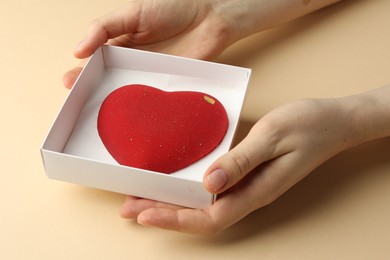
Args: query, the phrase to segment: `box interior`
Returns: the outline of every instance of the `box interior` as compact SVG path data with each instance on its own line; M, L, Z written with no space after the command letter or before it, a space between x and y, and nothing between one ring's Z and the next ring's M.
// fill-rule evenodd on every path
M250 70L248 69L160 54L109 46L103 46L97 50L87 63L83 71L71 91L51 129L42 148L46 154L47 161L45 165L49 171L56 172L52 174L55 178L116 191L123 192L138 190L135 195L146 195L139 187L141 183L150 189L156 184L166 183L166 193L170 193L168 185L178 185L177 190L183 189L182 193L196 193L206 198L207 191L202 186L203 174L212 162L229 150L236 130L250 75ZM223 104L227 112L229 120L228 130L222 142L215 150L202 159L187 167L169 175L128 167L120 166L110 155L101 141L97 131L97 118L100 105L108 94L117 88L131 84L143 84L152 86L165 91L197 91L206 93L215 97ZM69 173L78 167L85 167L82 174ZM107 173L112 173L112 166L117 167L114 174L109 177ZM160 198L152 192L149 197L154 198ZM171 195L167 194L169 200L176 200ZM128 182L133 181L133 186L121 182ZM128 176L127 169L131 172L133 176ZM113 185L109 184L111 178ZM189 204L185 201L181 204ZM78 165L67 165L77 163ZM184 189L193 190L189 192Z
M246 78L240 80L231 73L222 73L228 77L214 74L210 71L200 67L188 69L188 64L183 68L180 63L175 66L160 66L155 56L148 60L143 53L136 53L140 56L124 60L116 56L121 54L112 50L103 49L101 55L94 56L94 60L89 61L93 66L88 69L97 72L89 74L95 75L94 79L83 79L89 83L76 93L71 93L73 97L73 109L81 111L76 122L74 123L75 116L68 116L73 120L67 120L65 129L70 129L74 126L68 139L64 138L61 143L63 153L106 163L118 165L105 148L97 132L96 121L100 106L106 96L115 89L125 85L134 84L146 84L167 91L198 91L207 93L217 98L224 106L227 112L229 120L229 128L221 144L211 153L197 162L170 175L198 181L202 180L204 172L210 164L222 154L229 150L237 124L243 102L235 102L244 98L243 86ZM206 62L199 64L205 66ZM214 70L220 73L220 70ZM159 73L163 69L163 73Z

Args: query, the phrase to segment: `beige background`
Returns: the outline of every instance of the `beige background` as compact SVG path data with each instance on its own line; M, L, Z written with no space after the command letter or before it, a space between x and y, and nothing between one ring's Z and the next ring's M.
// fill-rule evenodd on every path
M62 74L77 63L72 56L73 48L82 37L90 21L122 5L126 0L109 1L105 0L63 1L24 0L20 1L3 1L0 10L0 103L1 173L0 206L0 259L262 259L388 259L390 252L390 138L364 145L339 155L327 162L270 206L259 210L223 233L209 237L201 237L141 227L131 221L122 220L117 213L124 197L120 195L47 179L41 161L39 148L68 91L62 87ZM252 37L235 45L220 58L221 62L253 68L253 75L239 130L238 139L243 138L253 123L268 111L291 100L306 97L331 97L352 94L390 83L390 0L350 0L323 10L294 22Z

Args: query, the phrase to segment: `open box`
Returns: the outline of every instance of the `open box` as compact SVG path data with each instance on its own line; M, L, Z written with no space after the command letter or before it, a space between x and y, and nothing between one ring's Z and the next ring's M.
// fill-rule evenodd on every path
M215 200L215 196L207 191L203 185L203 174L211 163L229 150L234 137L248 84L251 70L244 68L137 50L110 46L102 46L92 55L69 94L64 104L52 126L41 148L42 155L46 173L49 178L75 183L101 189L151 199L193 208L204 209L209 207ZM100 106L107 95L115 89L128 84L146 84L167 91L197 91L209 94L217 98L224 106L228 114L229 126L226 134L220 145L213 151L205 157L191 165L172 174L165 174L119 165L107 151L100 139L97 130L97 117Z

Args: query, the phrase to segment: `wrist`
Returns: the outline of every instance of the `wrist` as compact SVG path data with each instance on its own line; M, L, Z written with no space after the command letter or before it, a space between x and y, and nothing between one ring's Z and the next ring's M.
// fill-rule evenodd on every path
M216 15L224 20L230 32L233 39L232 42L237 41L248 36L256 31L256 27L260 25L257 18L258 14L261 10L256 10L259 8L256 0L213 0L209 1L211 8Z
M343 103L344 110L348 119L353 144L358 145L366 142L385 137L390 136L390 85L363 93L351 96L340 98L340 103Z
M213 11L220 17L225 20L231 30L234 39L237 41L250 35L258 32L263 31L281 24L292 20L322 8L328 5L341 1L342 0L331 0L305 1L275 0L210 0L209 3Z

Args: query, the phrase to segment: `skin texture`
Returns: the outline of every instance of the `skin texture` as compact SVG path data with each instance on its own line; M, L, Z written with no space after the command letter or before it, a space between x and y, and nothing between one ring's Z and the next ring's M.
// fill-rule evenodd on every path
M257 122L243 141L212 164L204 174L204 185L209 191L218 195L218 200L208 210L195 210L145 199L128 196L119 213L124 218L135 219L139 224L190 233L210 234L224 230L255 210L271 203L292 186L325 161L342 151L363 143L390 135L390 86L382 88L352 96L334 99L305 99L289 103L273 110ZM131 1L126 6L93 21L85 37L76 48L74 55L81 59L87 58L100 46L105 43L114 45L160 52L200 59L212 60L233 43L245 37L309 13L338 1L332 0L301 1L283 0L158 0ZM64 85L70 89L81 70L83 63L71 70L64 75Z

